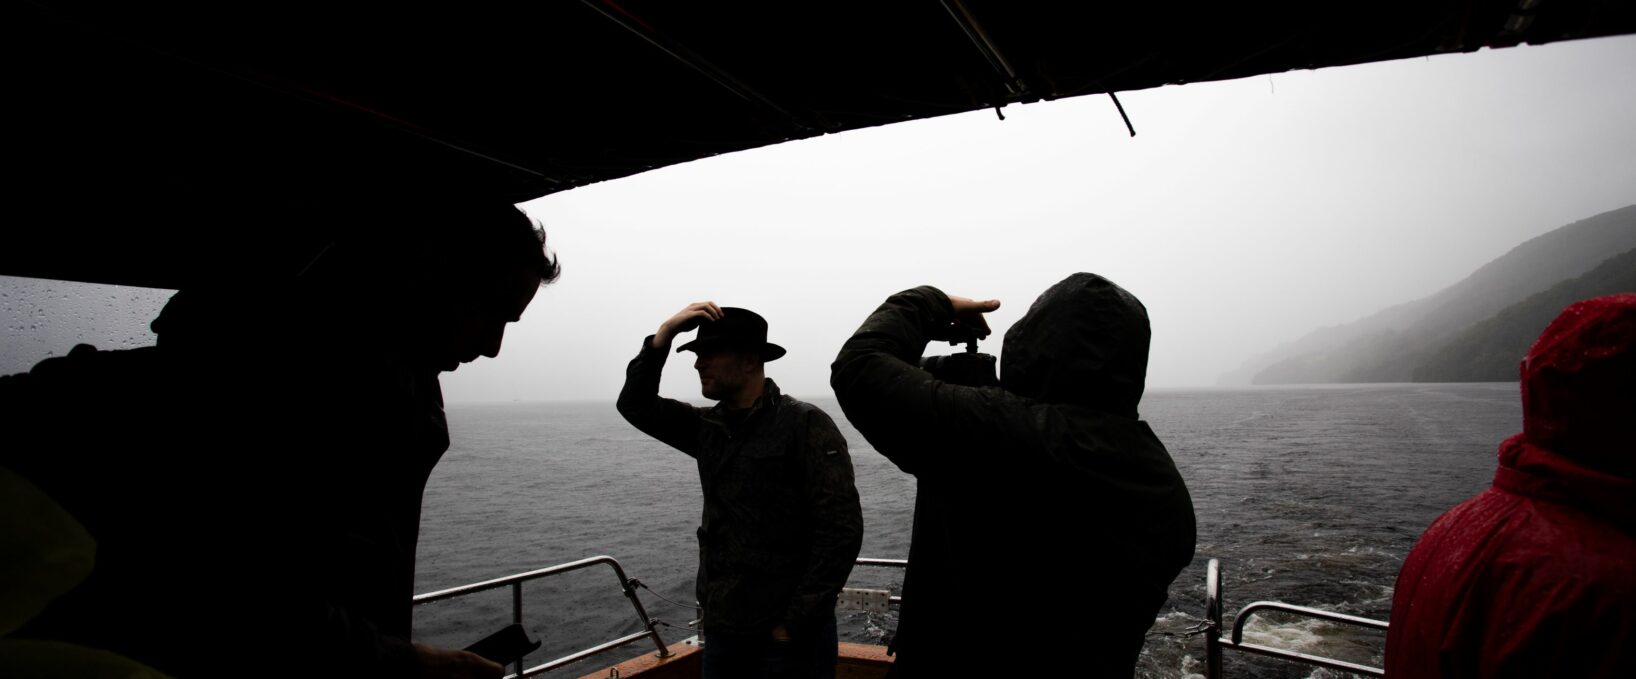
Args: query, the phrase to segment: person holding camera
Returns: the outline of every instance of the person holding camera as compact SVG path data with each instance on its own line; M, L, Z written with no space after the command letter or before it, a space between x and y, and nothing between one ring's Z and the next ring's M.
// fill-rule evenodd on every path
M1001 304L950 295L927 285L890 296L843 346L832 366L832 386L846 416L878 451L918 479L915 515L899 625L889 650L896 656L893 677L1054 675L1070 650L1073 667L1091 676L1131 676L1147 631L1167 597L1168 586L1194 554L1195 520L1189 493L1165 447L1136 411L1144 386L1150 332L1146 311L1137 298L1101 276L1079 272L1049 288L1005 335L998 386L966 386L918 365L927 342L990 335L984 316Z
M767 321L749 310L701 302L689 305L662 323L631 363L616 407L626 420L645 433L696 459L705 505L699 530L700 560L696 585L706 632L703 663L704 679L779 677L833 678L838 647L834 607L861 547L863 529L860 504L846 442L831 418L817 407L783 394L765 374L764 363L784 356L783 347L767 342ZM698 328L698 336L675 351L693 350L703 396L719 402L712 408L701 408L657 396L661 373L674 336Z

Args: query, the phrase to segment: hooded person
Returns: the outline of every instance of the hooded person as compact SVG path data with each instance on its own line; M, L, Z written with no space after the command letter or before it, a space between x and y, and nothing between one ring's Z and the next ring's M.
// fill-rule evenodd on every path
M1167 598L1168 586L1192 558L1196 524L1188 491L1165 447L1137 412L1144 385L1150 333L1146 310L1135 297L1101 276L1080 272L1049 288L1005 335L998 387L969 387L942 381L917 365L928 341L947 338L957 323L988 333L982 315L1000 304L949 296L929 285L890 296L846 342L832 366L831 384L848 419L880 453L917 479L915 515L899 626L891 645L895 677L1004 676L1057 673L1070 652L1073 670L1089 676L1131 676L1147 631Z
M1636 294L1619 294L1573 303L1545 329L1520 365L1524 430L1500 444L1498 465L1491 488L1449 510L1428 527L1406 559L1396 584L1386 650L1386 674L1395 677L1533 676L1580 677L1636 677L1636 437Z

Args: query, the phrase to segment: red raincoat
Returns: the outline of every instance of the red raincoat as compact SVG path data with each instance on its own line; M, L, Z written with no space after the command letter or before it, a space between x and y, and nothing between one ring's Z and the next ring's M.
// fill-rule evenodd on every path
M1522 364L1524 432L1502 443L1493 487L1445 513L1429 527L1408 556L1397 581L1387 642L1386 669L1390 677L1636 677L1636 446L1636 294L1620 294L1570 305L1543 333Z

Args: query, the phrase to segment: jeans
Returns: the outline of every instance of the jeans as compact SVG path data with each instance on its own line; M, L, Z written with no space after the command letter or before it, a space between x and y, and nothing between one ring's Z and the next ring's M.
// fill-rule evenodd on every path
M804 633L793 635L789 641L774 641L770 632L758 635L729 634L705 631L702 679L834 679L838 646L835 616L831 611L805 626Z

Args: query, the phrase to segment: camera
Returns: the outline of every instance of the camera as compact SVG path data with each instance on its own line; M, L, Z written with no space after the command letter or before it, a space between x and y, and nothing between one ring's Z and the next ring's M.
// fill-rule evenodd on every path
M982 387L999 385L996 368L997 362L995 356L978 352L975 331L966 326L954 325L943 334L951 346L965 345L965 351L961 353L923 357L918 366L942 381L963 386Z

